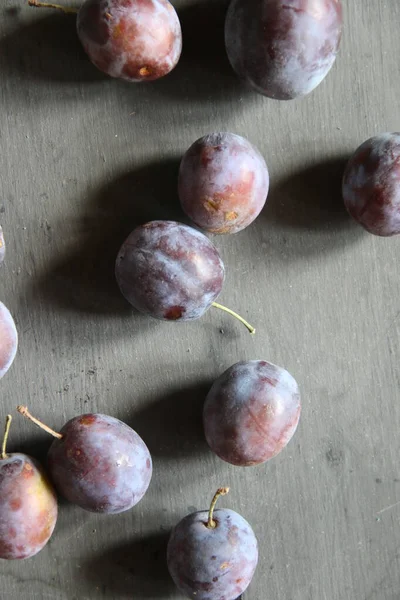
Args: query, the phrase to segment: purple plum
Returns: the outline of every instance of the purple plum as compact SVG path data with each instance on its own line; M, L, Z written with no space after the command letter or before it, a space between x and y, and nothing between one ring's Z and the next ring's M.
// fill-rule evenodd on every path
M50 538L56 525L58 508L56 495L41 466L36 460L24 454L18 453L6 454L6 445L11 416L7 416L7 424L0 461L0 559L23 559L31 557L38 553L46 544Z
M129 302L139 311L159 319L181 321L196 319L202 316L221 292L224 279L224 265L215 246L201 233L194 229L176 222L166 221L153 221L135 229L128 237L119 252L116 263L116 278L122 293Z
M345 205L350 215L370 233L380 236L392 236L400 233L400 133L385 133L369 139L358 148L347 164L343 180L343 197Z
M263 95L280 100L287 100L308 94L320 84L333 66L340 43L342 26L342 6L340 0L232 0L228 10L225 29L225 40L228 57L238 76Z
M204 407L203 420L206 439L211 449L223 460L237 466L251 466L263 463L275 456L286 446L296 431L300 416L300 395L297 383L286 370L262 360L239 362L228 369L216 380L207 396Z
M268 194L269 184L269 176L267 166L260 152L245 138L231 133L214 133L200 138L188 150L181 161L178 187L181 204L184 211L198 226L212 233L222 234L239 232L252 223L262 210Z
M83 46L90 59L98 69L113 77L124 79L131 82L150 81L163 77L175 67L179 60L182 48L182 34L179 19L173 5L167 0L86 0L79 10L77 20L77 32Z
M89 511L100 513L113 514L129 510L141 500L147 491L152 476L152 461L148 448L136 432L118 419L102 414L87 414L76 417L67 422L58 434L33 417L26 407L19 406L18 411L56 437L48 452L48 467L52 480L60 494L70 501Z
M169 540L167 552L167 561L169 572L179 590L193 600L236 600L248 587L253 577L258 561L258 546L256 537L249 523L240 514L228 509L214 509L218 497L227 493L230 488L220 488L214 497L209 511L195 512L182 519L173 530Z
M13 362L18 348L18 335L14 321L9 311L4 304L0 302L0 379L5 375Z

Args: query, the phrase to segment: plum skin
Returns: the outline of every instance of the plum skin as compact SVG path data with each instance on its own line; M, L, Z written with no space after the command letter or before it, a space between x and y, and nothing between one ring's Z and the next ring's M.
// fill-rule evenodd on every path
M237 363L225 371L214 383L206 398L203 414L203 421L206 440L212 450L223 460L237 466L251 466L263 463L275 456L286 446L296 431L300 416L300 395L297 383L286 370L265 361L257 360Z
M212 233L235 233L244 229L256 219L265 204L269 188L269 173L263 157L257 149L245 138L231 133L213 133L198 139L185 153L180 166L178 188L182 208L192 221L202 228Z
M157 319L173 321L185 321L200 318L220 294L224 279L224 265L217 250L204 234L183 224L171 221L152 221L135 229L124 242L117 256L115 272L118 284L123 295L136 309Z
M217 525L214 529L207 527L208 511L201 511L190 514L180 521L171 533L167 550L167 560L169 572L177 587L190 598L201 600L235 600L249 585L254 574L258 560L258 547L256 538L250 525L240 514L228 509L217 509L214 513L214 520Z
M6 249L4 237L2 228L0 225L0 266L3 261L4 261L5 255L5 251Z
M357 149L347 164L343 178L342 191L345 206L351 216L369 232L382 237L389 237L400 233L400 133L386 133L370 138Z
M0 301L0 379L5 375L11 366L15 358L18 346L18 333L13 319L7 307Z
M46 544L50 538L56 525L58 508L56 494L42 468L36 460L24 454L14 453L0 460L0 558L7 559L23 559L31 557L38 553Z
M343 18L341 0L232 0L228 10L225 28L225 43L229 59L238 76L260 93L268 97L281 100L288 100L303 96L314 90L324 79L334 64L340 43Z
M79 10L77 20L77 32L83 46L90 59L98 69L113 77L124 79L131 82L151 81L166 75L177 65L182 49L182 34L179 19L173 6L168 0L86 0Z
M68 500L91 512L114 514L129 510L142 499L148 488L152 473L152 461L148 448L138 434L123 422L110 416L99 414L86 414L74 418L67 422L60 432L64 438L54 440L48 452L48 468L56 489Z

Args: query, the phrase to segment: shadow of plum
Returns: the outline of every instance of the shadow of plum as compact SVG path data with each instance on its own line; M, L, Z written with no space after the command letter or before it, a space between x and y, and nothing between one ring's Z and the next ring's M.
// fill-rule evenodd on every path
M341 192L341 182L347 158L337 157L299 170L293 174L280 180L273 182L267 202L262 214L264 238L267 251L274 250L277 256L284 258L298 258L342 248L358 243L364 236L363 230L355 224L345 209Z
M108 315L117 314L128 316L134 314L139 319L150 319L133 310L120 293L115 278L115 262L118 251L126 237L136 226L154 219L167 219L185 221L177 197L177 174L179 161L175 159L168 159L145 166L121 176L95 193L78 224L78 239L68 253L53 263L38 283L40 294L45 300L69 310Z
M166 550L169 537L169 533L162 532L149 535L142 539L109 548L103 551L97 556L92 557L82 565L82 575L97 588L117 596L141 598L166 598L175 588L168 571L166 561Z
M202 417L203 407L206 396L213 382L212 380L198 382L193 385L176 389L164 394L151 404L136 414L129 424L142 436L148 446L151 454L155 461L164 461L172 459L186 459L190 456L199 455L210 452L204 436Z

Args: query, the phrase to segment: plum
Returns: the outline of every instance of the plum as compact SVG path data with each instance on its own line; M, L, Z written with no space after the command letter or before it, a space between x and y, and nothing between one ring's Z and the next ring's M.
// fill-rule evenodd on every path
M46 544L50 538L56 525L58 511L56 494L39 463L31 457L20 453L6 454L6 446L11 419L8 414L0 461L0 559L23 559L31 557L38 553Z
M175 9L168 0L86 0L79 10L77 20L77 31L82 44L90 59L97 68L111 76L134 82L155 80L168 74L176 65L180 57L182 46L182 36L180 23Z
M12 364L16 354L18 346L18 333L13 319L7 307L0 301L0 379L4 376Z
M342 26L342 6L340 0L232 0L228 10L225 29L225 43L229 59L238 76L263 95L280 100L289 100L308 94L320 84L333 66L340 43Z
M4 261L5 255L5 250L6 250L4 237L2 228L0 225L0 264Z
M392 236L400 233L400 133L385 133L369 139L358 148L347 164L343 179L343 197L345 205L350 215L370 233L380 236Z
M258 562L258 546L256 537L249 523L240 515L232 510L224 509L213 510L219 496L227 494L230 488L220 488L213 498L209 511L201 511L190 514L180 521L171 533L167 550L167 562L169 571L178 589L190 598L197 600L234 600L245 591L252 579Z
M137 504L144 496L150 483L152 472L152 460L148 449L144 442L136 432L118 419L102 414L85 414L74 418L67 422L59 433L52 430L32 416L26 407L18 406L17 410L56 438L49 449L48 456L48 469L56 488L66 499L91 512L114 514L128 510Z
M261 360L239 362L228 369L216 380L206 398L203 414L203 420L206 440L212 450L223 460L237 466L251 466L263 463L275 456L286 446L296 431L300 416L300 396L298 386L293 377L285 369Z
M237 318L254 334L255 329L241 317L229 309L215 302L221 291L224 279L224 265L216 248L203 233L175 221L152 221L136 228L124 242L117 256L115 272L117 281L122 293L129 303L139 311L158 319L172 321L185 321L198 319L212 306L225 310Z
M188 150L184 156L180 165L178 189L182 208L189 218L198 226L212 233L235 233L241 231L256 219L265 204L269 187L269 174L264 159L256 148L246 138L230 133L213 133L197 140Z
M172 71L178 62L182 51L182 34L180 22L174 7L168 0L85 0L79 10L37 0L27 0L31 6L59 9L67 13L77 13L77 32L84 49L92 62L99 70L110 76L132 82L152 81L160 78Z

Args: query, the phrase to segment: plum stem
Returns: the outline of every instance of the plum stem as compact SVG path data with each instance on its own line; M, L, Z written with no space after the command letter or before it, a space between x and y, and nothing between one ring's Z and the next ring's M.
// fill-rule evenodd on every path
M213 517L214 510L217 502L220 496L223 496L229 493L229 487L220 487L216 492L211 502L209 513L208 521L206 526L211 529L212 529L216 528L217 524L214 520Z
M17 407L17 411L22 415L30 420L35 424L45 431L53 436L58 439L62 439L63 435L55 431L46 425L41 421L31 415L27 407L25 406L20 405L18 406Z
M214 307L222 310L233 316L238 319L241 323L243 323L248 330L249 330L250 334L254 335L256 330L255 329L252 325L248 323L245 319L232 310L216 302L213 302L212 305Z
M38 0L28 0L28 5L33 7L42 8L50 8L60 10L65 13L68 14L77 14L79 9L74 7L65 7L61 5L50 3L45 2L41 2Z
M6 422L3 440L2 444L1 457L3 460L7 458L6 447L9 434L12 417L9 413L6 417Z

